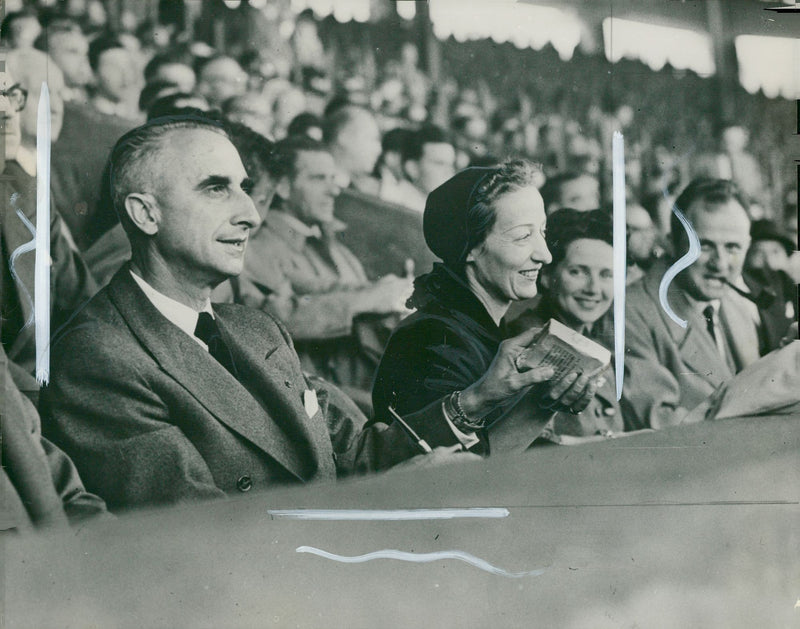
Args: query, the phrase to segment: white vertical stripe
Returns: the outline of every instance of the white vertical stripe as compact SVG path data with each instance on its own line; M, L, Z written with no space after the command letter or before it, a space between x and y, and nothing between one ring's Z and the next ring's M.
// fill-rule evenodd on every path
M47 384L49 380L50 362L49 349L50 331L50 273L51 269L50 238L50 144L51 129L49 93L47 83L42 82L38 108L37 129L37 180L36 225L35 289L34 294L36 361L36 380L41 385Z
M627 263L626 228L626 202L624 140L622 133L614 130L612 142L613 194L613 242L614 308L615 363L616 379L616 394L617 400L621 399L624 377L625 341L625 307Z

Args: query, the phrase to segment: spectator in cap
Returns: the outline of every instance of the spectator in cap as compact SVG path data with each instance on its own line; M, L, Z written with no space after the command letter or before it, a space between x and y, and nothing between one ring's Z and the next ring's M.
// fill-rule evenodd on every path
M521 333L532 328L542 328L551 318L558 321L611 350L615 347L611 307L613 300L613 231L611 215L601 210L586 212L563 208L548 217L546 242L552 256L552 262L543 268L538 280L541 298L535 307L526 311L508 325L512 333ZM585 437L606 436L624 430L622 415L616 399L613 374L606 373L589 407L582 414L557 413L546 428L543 437L549 441L568 444Z
M796 243L773 222L765 219L753 221L750 232L751 240L745 263L745 269L750 271L755 270L768 269L772 271L786 271L789 265L789 260L796 248Z
M503 318L512 302L536 296L538 274L552 259L544 238L546 223L543 200L534 184L537 169L526 161L511 161L494 168L469 168L456 174L429 194L423 218L425 242L441 262L435 264L432 272L417 278L409 306L418 310L401 323L391 337L380 364L373 389L374 419L382 421L390 419L390 407L402 414L429 407L438 409L457 430L463 447L480 448L493 440L486 428L510 411L525 393L535 387L526 400L533 405L525 425L536 427L525 445L533 442L557 409L578 413L587 407L597 387L588 377L570 372L557 379L551 367L525 368L519 360L536 335L532 329L508 339Z
M769 294L774 294L776 300L783 304L785 317L790 321L796 321L797 287L797 278L791 275L791 264L792 256L796 255L796 243L773 222L765 219L752 222L750 231L751 243L745 259L744 270L745 276L758 285Z

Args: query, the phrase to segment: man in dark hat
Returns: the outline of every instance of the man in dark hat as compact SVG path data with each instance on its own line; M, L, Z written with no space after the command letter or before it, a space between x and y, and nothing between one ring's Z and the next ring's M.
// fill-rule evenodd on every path
M777 224L769 220L757 220L752 223L750 232L751 242L745 263L745 269L749 271L765 269L772 271L786 271L789 265L789 260L796 248L796 243L788 235L781 231Z

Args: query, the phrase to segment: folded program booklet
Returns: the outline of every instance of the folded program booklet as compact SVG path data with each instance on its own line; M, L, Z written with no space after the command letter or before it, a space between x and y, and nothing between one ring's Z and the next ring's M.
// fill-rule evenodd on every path
M566 373L579 371L590 377L598 375L610 365L611 353L608 349L554 319L550 319L528 348L523 351L517 361L517 367L521 370L542 366L552 366L557 378Z

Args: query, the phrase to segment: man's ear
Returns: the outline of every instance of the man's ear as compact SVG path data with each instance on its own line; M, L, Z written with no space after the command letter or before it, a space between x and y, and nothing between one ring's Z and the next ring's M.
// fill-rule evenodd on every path
M275 194L283 200L285 201L289 198L291 190L291 186L290 181L288 176L283 176L277 184L275 188Z
M152 236L158 232L158 227L161 219L160 210L153 196L148 193L131 193L125 199L124 203L126 212L133 224L145 234Z

